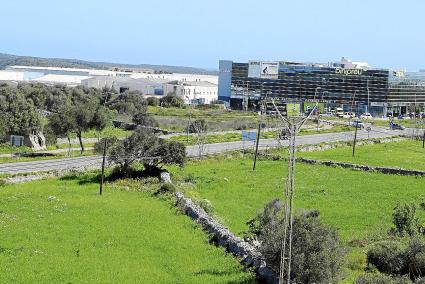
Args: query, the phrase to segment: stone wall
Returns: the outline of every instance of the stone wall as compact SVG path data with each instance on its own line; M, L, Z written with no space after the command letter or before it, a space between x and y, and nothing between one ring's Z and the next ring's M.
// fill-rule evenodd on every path
M202 226L212 237L215 242L219 245L226 248L230 252L242 260L242 262L249 267L253 267L259 278L266 283L277 283L277 279L268 268L260 253L250 244L239 237L234 235L232 232L206 213L205 210L196 204L190 199L185 197L181 192L177 192L176 195L178 207L187 215Z
M296 158L297 161L303 163L323 165L327 166L338 167L349 168L349 169L365 171L378 172L386 174L406 175L409 176L425 176L425 171L414 170L395 168L381 167L362 165L347 163L341 162L325 161L321 161L303 158Z

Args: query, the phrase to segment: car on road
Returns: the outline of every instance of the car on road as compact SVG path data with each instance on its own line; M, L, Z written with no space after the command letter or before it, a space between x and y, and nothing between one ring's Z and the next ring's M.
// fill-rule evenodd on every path
M362 121L358 120L354 120L356 121L352 121L351 124L352 126L363 129L364 127L365 129L365 125Z
M360 115L360 118L363 119L372 119L373 118L371 114L369 113L364 113Z

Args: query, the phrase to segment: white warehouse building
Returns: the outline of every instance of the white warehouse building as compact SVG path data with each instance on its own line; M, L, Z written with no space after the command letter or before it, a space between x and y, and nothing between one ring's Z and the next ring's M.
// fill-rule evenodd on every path
M217 85L209 82L197 81L187 81L181 82L177 81L164 84L163 87L164 94L175 93L182 98L188 104L210 104L218 100L218 89Z

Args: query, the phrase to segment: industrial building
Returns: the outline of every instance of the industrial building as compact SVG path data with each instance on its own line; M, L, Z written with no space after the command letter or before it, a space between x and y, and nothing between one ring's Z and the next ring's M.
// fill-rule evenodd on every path
M97 88L101 89L106 87L113 89L120 93L127 91L139 91L146 95L156 96L160 97L169 93L175 93L180 96L187 104L208 104L218 100L218 76L211 75L197 74L164 73L158 74L150 70L145 69L137 70L123 70L116 68L112 70L81 69L73 68L47 67L27 66L8 66L6 70L0 71L0 81L11 82L37 82L50 85L61 84L71 87L81 86Z
M326 104L326 109L329 111L337 107L343 107L345 111L353 111L357 113L363 113L368 112L375 116L398 115L413 112L417 109L423 110L425 102L425 72L391 71L387 69L371 68L366 62L355 62L342 58L340 62L326 63L303 63L283 61L250 61L246 63L240 63L224 60L219 61L219 100L227 102L234 109L258 109L260 101L268 97L279 101L303 103L307 101L320 100Z

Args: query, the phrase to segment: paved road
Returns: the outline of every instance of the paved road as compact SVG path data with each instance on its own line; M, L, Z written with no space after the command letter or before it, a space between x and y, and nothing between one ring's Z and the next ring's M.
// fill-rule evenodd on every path
M5 173L12 174L38 172L57 170L63 170L82 167L92 165L100 165L101 161L101 157L97 156L86 156L88 157L71 158L67 158L51 160L24 162L10 163L0 164L0 175ZM342 132L340 133L334 133L310 135L301 136L297 137L297 145L305 145L318 144L326 142L352 141L354 132ZM243 149L254 148L254 142L246 142L238 141L236 142L228 142L224 143L208 144L204 146L204 154L212 154ZM386 130L382 128L374 128L369 134L370 138L381 138L401 134L404 132ZM269 148L279 146L287 146L289 142L284 140L279 142L275 139L261 139L259 145L261 149ZM199 152L198 146L187 146L187 152L188 156L193 157L197 156ZM358 139L364 139L368 138L368 133L364 130L358 130Z

